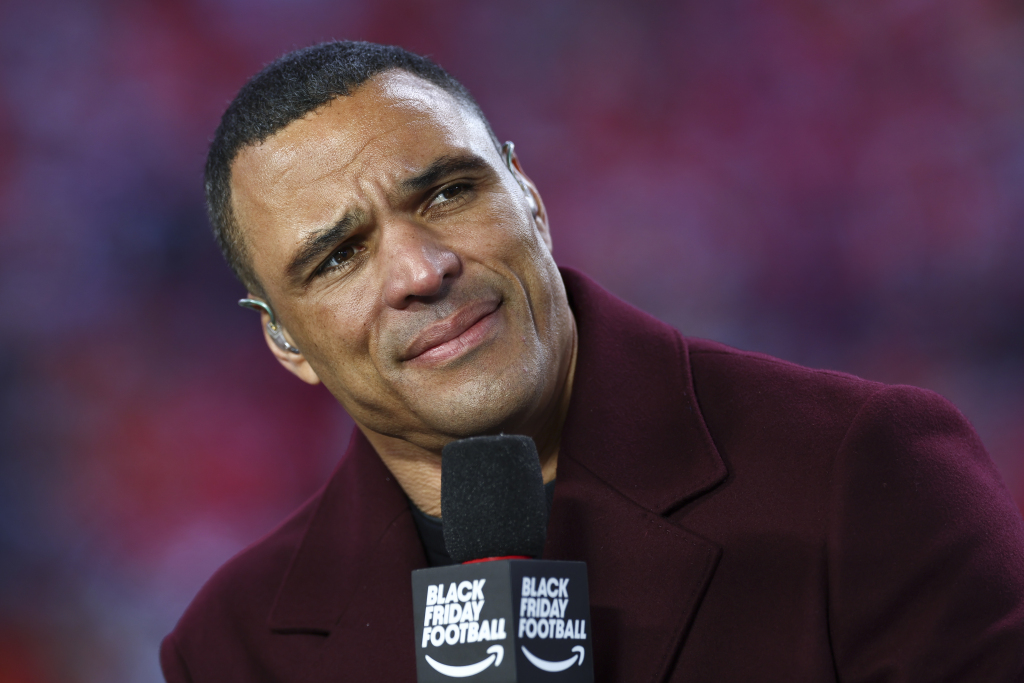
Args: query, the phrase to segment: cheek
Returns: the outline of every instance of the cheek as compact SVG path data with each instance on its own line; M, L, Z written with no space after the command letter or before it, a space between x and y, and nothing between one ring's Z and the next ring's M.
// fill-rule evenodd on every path
M537 260L539 253L548 251L532 217L510 198L493 206L465 231L463 237L478 248L510 264L517 263L528 263Z
M303 350L316 371L348 381L345 375L366 365L369 360L374 297L368 296L339 296L328 292L321 296L309 310L305 318L303 337L308 340Z

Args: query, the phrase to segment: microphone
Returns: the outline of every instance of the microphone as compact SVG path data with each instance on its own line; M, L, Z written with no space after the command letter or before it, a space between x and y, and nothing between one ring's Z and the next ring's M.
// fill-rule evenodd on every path
M442 453L441 505L445 546L452 559L463 564L412 571L412 582L418 683L441 683L460 677L488 683L593 683L593 667L586 563L531 559L542 555L546 534L548 512L537 448L527 436L500 435L468 438L447 444Z

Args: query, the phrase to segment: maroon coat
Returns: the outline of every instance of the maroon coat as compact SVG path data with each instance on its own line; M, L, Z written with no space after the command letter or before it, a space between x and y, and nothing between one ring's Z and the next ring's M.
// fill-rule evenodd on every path
M806 369L771 358L689 338L616 299L576 272L564 273L580 333L574 393L563 434L545 557L588 562L597 681L1024 681L1024 526L975 432L951 404L931 392L870 382L839 373ZM280 527L230 561L204 587L161 648L165 677L172 683L415 681L410 572L426 562L405 494L358 431L329 483Z

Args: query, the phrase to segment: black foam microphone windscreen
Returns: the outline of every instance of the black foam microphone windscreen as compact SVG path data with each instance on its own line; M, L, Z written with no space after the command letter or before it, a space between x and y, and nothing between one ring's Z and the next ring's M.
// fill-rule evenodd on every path
M516 435L499 435L467 438L449 443L442 451L441 507L445 545L451 558L456 562L495 557L517 556L540 557L545 543L548 514L547 503L537 449L531 437Z

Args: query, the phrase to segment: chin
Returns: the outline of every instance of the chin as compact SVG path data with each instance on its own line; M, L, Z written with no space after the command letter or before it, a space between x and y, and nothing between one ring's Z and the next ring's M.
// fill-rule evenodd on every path
M528 429L529 418L535 412L543 398L544 389L543 382L532 381L521 373L515 381L510 381L504 377L488 382L474 382L442 393L438 392L433 395L429 405L419 414L431 430L454 439L501 432L512 433L525 433Z

